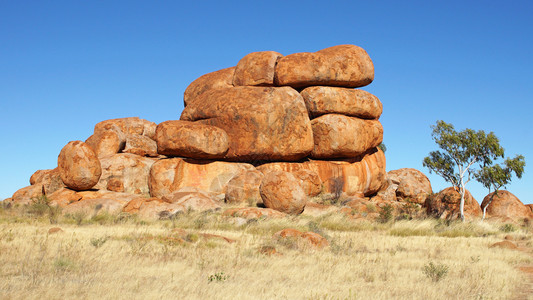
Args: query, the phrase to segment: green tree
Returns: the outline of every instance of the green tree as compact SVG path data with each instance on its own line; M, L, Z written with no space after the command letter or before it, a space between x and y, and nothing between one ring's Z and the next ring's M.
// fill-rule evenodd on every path
M452 124L439 120L436 125L431 126L432 130L432 137L441 150L429 152L429 156L424 158L423 165L429 169L430 173L433 172L443 177L445 181L451 183L456 190L458 190L461 196L460 205L460 217L464 222L464 204L466 185L476 174L475 167L490 166L493 164L493 160L504 156L504 149L500 146L499 141L493 132L486 134L483 130L478 131L467 129L457 132Z
M519 180L524 172L525 162L524 156L518 154L514 159L508 158L502 163L484 166L474 175L477 181L489 190L489 193L494 190L488 201L483 208L483 215L482 219L484 220L486 214L486 210L499 190L511 182L513 172Z

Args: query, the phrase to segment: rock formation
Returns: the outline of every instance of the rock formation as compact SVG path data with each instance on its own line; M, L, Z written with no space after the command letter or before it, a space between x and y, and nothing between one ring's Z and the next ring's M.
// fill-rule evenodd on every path
M433 215L442 219L455 219L459 218L460 212L460 204L461 194L453 187L448 187L432 197L428 197L425 204L427 209L428 215ZM482 211L480 205L472 196L468 190L465 191L464 210L464 214L466 218L480 218L482 215Z
M257 207L263 205L290 214L301 214L310 198L328 194L373 196L385 185L385 154L377 147L383 140L383 128L378 120L383 110L380 100L375 96L357 88L370 84L374 77L373 63L364 49L353 45L339 45L311 53L298 53L285 56L275 51L256 52L246 55L235 66L203 75L188 86L184 94L185 107L179 120L170 120L158 124L135 117L108 120L95 124L94 133L84 142L70 142L59 154L57 169L36 172L30 181L31 185L16 192L10 200L16 204L27 204L44 193L57 205L83 207L92 203L115 210L119 206L125 212L136 213L153 218L192 209L201 210L215 210L225 205L251 206L237 209L230 214L273 215L270 209ZM109 198L110 205L102 205Z
M487 216L492 217L509 218L515 220L522 220L526 218L533 218L533 213L530 208L522 203L516 196L509 192L505 190L500 190L494 195L495 192L488 194L483 200L481 206L482 210L486 206L487 206L486 210ZM490 198L492 198L492 200L489 205Z

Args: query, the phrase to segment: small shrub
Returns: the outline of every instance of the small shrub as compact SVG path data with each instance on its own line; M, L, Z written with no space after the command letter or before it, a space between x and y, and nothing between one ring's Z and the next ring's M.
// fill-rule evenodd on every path
M42 195L38 197L33 199L32 200L31 204L28 206L27 211L30 215L41 216L42 216L49 212L50 208L49 203L50 202L46 195Z
M379 221L382 223L386 223L392 220L394 208L389 204L388 204L384 206L379 213Z
M442 264L434 264L433 262L429 262L428 264L424 266L423 271L424 274L434 282L437 282L444 278L447 274L449 270L449 266Z
M193 233L190 233L186 235L185 240L188 242L194 243L198 241L199 240L199 236L198 235Z
M512 224L509 223L505 224L499 228L501 230L499 231L505 232L507 233L516 231L518 229Z
M224 274L224 272L218 272L214 274L208 276L208 281L209 283L214 282L222 282L226 281L229 277L229 276Z
M96 248L100 248L108 239L107 235L106 237L96 238L91 238L91 245L95 247Z

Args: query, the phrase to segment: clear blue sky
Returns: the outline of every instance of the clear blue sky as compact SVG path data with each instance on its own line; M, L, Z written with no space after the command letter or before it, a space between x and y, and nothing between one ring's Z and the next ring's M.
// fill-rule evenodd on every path
M388 171L409 166L430 174L422 166L422 158L437 147L431 139L431 125L440 119L454 124L457 129L470 128L496 132L509 157L519 153L526 156L526 173L522 180L517 180L508 188L525 203L533 203L533 137L532 133L533 89L533 1L197 1L0 1L0 96L1 148L0 199L10 197L16 190L29 184L29 178L35 170L56 167L58 153L69 140L84 140L90 136L96 122L112 118L138 116L158 123L169 119L178 119L183 108L183 93L188 84L203 74L234 65L246 54L255 51L274 50L284 54L315 51L338 44L356 44L366 49L375 64L375 82L364 88L380 98L384 106L382 121L384 128ZM488 193L480 185L471 183L468 187L479 202ZM435 192L448 185L434 175L430 177Z

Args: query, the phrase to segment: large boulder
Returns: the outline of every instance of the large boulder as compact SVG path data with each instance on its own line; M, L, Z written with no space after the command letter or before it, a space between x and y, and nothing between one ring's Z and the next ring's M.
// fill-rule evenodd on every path
M126 137L118 127L119 126L107 126L112 129L102 130L104 129L99 130L88 138L85 142L97 155L100 158L113 155L119 153L125 147Z
M233 86L273 86L274 84L275 67L278 59L282 57L280 53L273 51L263 51L261 52L254 52L247 55L240 60L236 67L233 79Z
M380 122L376 120L367 120L336 114L326 114L311 121L314 139L314 148L311 154L313 158L323 159L344 158L349 158L356 157L379 145L383 139L383 128Z
M201 94L212 89L233 87L233 76L234 78L235 67L231 67L224 69L220 70L203 75L192 82L186 89L184 93L184 105L185 107L196 100Z
M263 175L260 171L256 170L244 170L238 174L229 181L227 185L227 189L225 195L225 202L232 204L246 204L250 206L254 206L262 203L261 196L259 192L259 187L262 181Z
M260 192L263 202L266 207L280 211L284 213L297 215L303 212L305 205L307 201L307 197L298 179L294 177L291 173L282 171L271 171L264 176L260 186Z
M157 150L161 154L169 156L177 156L201 159L214 159L224 157L228 150L229 144L229 137L223 129L216 127L193 122L181 121L176 121L166 121L158 124L156 131Z
M396 186L396 199L399 201L408 202L412 202L420 204L424 204L428 196L432 194L432 188L429 179L421 171L411 168L401 168L403 169L393 170L388 173L388 178L391 180L392 184Z
M42 190L43 192L43 188L42 185L31 185L25 187L18 190L13 194L11 198L11 202L16 205L27 205L32 203L37 200L37 199L43 195Z
M151 198L144 198L134 199L127 204L123 209L123 212L137 215L142 219L155 220L175 215L175 214L184 212L184 208L181 204L175 203L169 203L158 198L153 197Z
M125 153L129 153L141 156L158 157L157 145L155 141L150 138L146 136L140 135L128 135L126 138L125 147L122 152Z
M58 168L60 177L66 186L75 190L88 190L95 186L99 181L102 171L99 159L93 150L83 142L79 141L71 141L61 151L58 157Z
M308 197L314 197L318 195L322 192L322 187L323 183L319 175L314 171L306 169L302 169L292 173L296 178L300 180L302 187L304 191Z
M58 168L53 169L45 170L39 170L34 173L30 178L30 185L37 185L42 186L46 195L50 194L66 186L61 179Z
M305 52L288 55L279 59L275 71L275 83L279 86L305 87L310 86L329 86L352 87L360 87L370 84L374 78L374 68L371 60L366 51L357 46L351 45L340 45L321 50L314 53Z
M460 217L460 202L461 196L458 190L453 187L448 187L441 191L437 194L427 198L425 205L428 213L442 219L456 219ZM465 191L464 208L464 212L465 218L476 218L482 216L482 211L479 204L472 196L468 190Z
M95 134L102 131L113 130L119 129L123 134L130 135L143 135L148 137L154 139L155 135L156 123L137 117L128 117L126 118L120 118L107 120L100 122L95 125L94 132Z
M95 187L96 189L135 194L141 194L147 196L150 194L149 185L148 186L150 170L152 166L157 160L156 158L143 157L129 153L120 153L112 156L101 158L102 176Z
M304 89L301 93L309 113L312 118L318 117L325 114L339 114L366 119L379 119L383 109L381 101L375 96L368 92L357 89L321 86L313 86Z
M533 218L533 214L530 208L525 205L514 195L508 191L504 190L499 190L501 191L489 193L483 200L481 206L482 210L487 205L486 212L490 217L503 217L510 218L515 220L519 220L527 218Z
M185 187L180 189L162 197L162 200L170 203L174 203L183 206L184 211L212 211L219 210L221 207L217 200L208 193L204 191L194 188L189 187Z
M322 182L322 193L338 194L343 193L350 195L362 193L366 195L371 195L380 190L384 183L386 174L385 155L380 149L376 148L360 158L332 161L313 160L302 162L282 162L268 163L257 167L261 172L266 173L272 170L280 170L294 173L304 169L313 171L319 176Z
M243 170L253 170L254 166L244 163L237 163L217 161L199 161L190 159L174 158L169 159L163 159L154 163L150 171L149 183L150 189L150 194L154 197L161 197L171 193L183 187L194 187L208 192L219 193L225 193L227 184L232 178Z
M180 120L192 121L221 128L225 130L229 137L229 150L226 155L226 159L236 161L250 161L271 160L294 161L307 156L313 150L313 134L308 114L303 99L297 91L289 87L276 88L272 87L236 87L215 89L205 92L183 110Z

